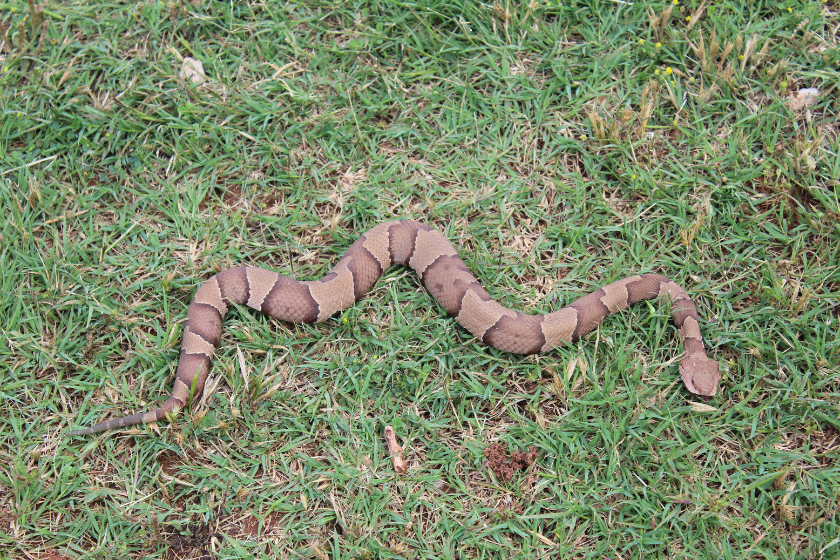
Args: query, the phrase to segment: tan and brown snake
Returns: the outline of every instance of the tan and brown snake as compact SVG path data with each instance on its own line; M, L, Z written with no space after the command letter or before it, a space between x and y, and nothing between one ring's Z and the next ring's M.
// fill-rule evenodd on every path
M453 246L438 230L416 221L402 220L383 223L369 230L353 243L330 273L316 281L299 281L260 267L240 266L219 272L201 285L189 305L172 395L159 407L149 411L112 419L84 429L71 431L66 435L83 435L125 426L162 420L169 413L185 407L194 396L202 392L215 348L220 340L223 318L231 303L247 305L272 317L290 322L313 323L323 321L354 304L370 289L387 268L393 265L408 265L417 273L426 288L446 312L478 339L500 350L522 354L544 352L585 335L597 327L604 318L642 300L662 297L670 301L673 315L685 352L678 369L689 392L709 397L716 393L720 376L717 362L708 358L702 340L696 307L685 291L676 283L662 276L651 274L631 276L609 284L557 311L542 315L529 315L511 310L494 301L468 269Z

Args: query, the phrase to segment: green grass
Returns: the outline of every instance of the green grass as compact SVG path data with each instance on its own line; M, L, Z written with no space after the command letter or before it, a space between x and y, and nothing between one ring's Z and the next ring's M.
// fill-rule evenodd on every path
M690 23L698 3L418 1L330 2L47 2L35 8L16 0L0 4L0 212L0 558L698 558L835 559L840 555L840 372L840 168L838 2L715 2ZM723 364L721 391L702 412L678 379L678 338L664 306L637 305L576 344L536 358L519 358L480 345L441 311L410 271L392 268L358 306L318 326L287 325L241 310L228 314L207 400L168 423L92 437L61 439L65 430L154 406L170 392L186 305L203 278L237 263L260 264L301 279L321 277L361 232L394 216L421 219L444 230L495 298L529 312L550 312L607 282L638 272L657 272L678 280L697 301L710 354ZM505 485L486 469L482 450L493 441L540 452L534 470ZM381 436L390 423L408 449L409 474L395 476ZM178 78L184 56L202 60L208 81L195 87ZM787 99L805 87L821 91L809 108L792 111Z

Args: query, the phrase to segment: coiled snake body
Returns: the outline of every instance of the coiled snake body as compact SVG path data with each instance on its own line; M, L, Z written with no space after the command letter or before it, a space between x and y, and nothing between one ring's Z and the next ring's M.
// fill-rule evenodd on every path
M680 362L680 372L688 391L700 395L710 396L716 393L719 377L718 364L707 357L701 336L696 307L685 291L670 279L654 274L635 275L609 284L557 311L543 315L529 315L508 309L492 299L468 269L453 246L440 232L429 226L415 221L403 220L383 223L366 232L346 252L331 272L317 281L298 281L270 270L249 266L235 267L216 274L201 285L189 305L172 395L159 407L153 410L108 420L88 428L72 431L67 435L82 435L135 424L163 420L168 413L186 406L192 397L201 393L209 370L212 356L221 336L222 319L231 303L245 304L272 317L290 322L318 323L351 306L367 292L387 268L393 265L408 265L416 272L429 292L456 321L483 342L504 351L523 354L545 352L561 344L570 342L594 330L605 317L642 300L662 297L670 301L673 315L686 354Z

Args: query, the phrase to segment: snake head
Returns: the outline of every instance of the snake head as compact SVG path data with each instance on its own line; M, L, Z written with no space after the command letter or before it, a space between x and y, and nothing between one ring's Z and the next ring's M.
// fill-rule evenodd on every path
M713 396L716 394L720 375L718 363L710 359L705 354L696 354L687 357L680 361L680 373L683 380L689 391L695 394L705 396Z

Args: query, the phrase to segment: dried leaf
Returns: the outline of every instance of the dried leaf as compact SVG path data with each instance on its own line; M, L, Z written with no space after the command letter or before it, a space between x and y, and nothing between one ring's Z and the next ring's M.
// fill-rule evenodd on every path
M189 57L185 57L183 63L181 71L179 75L182 80L191 81L194 85L199 85L203 83L207 80L201 61Z
M407 472L408 466L407 462L403 459L403 453L404 449L399 445L396 439L395 431L392 426L386 426L384 433L389 452L395 471L399 474L403 474Z
M793 111L797 111L810 106L816 103L820 95L818 88L805 88L800 90L795 94L791 93L788 97L787 102L788 107Z

